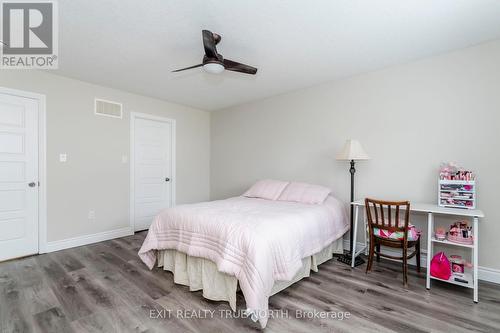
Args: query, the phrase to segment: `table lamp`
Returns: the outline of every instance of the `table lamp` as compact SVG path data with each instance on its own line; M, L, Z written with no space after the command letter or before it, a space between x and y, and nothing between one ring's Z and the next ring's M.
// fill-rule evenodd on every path
M351 265L352 261L352 252L354 247L353 230L353 205L351 204L354 200L354 175L356 170L355 167L355 161L362 160L366 160L370 159L364 150L358 140L349 139L347 140L343 149L337 156L336 160L350 161L350 167L349 171L351 175L351 182L350 205L350 251L339 257L338 260L339 261L346 264ZM364 261L361 257L357 256L355 260L355 265L353 266L358 266L364 263Z

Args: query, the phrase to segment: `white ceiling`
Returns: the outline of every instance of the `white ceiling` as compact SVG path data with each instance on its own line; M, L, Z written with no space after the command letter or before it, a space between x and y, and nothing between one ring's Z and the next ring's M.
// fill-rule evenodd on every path
M496 0L274 0L258 0L246 1L224 0L59 0L60 29L60 68L58 74L207 110L212 110L239 104L408 61L465 47L500 37L500 1ZM208 29L223 36L217 50L226 58L258 67L257 76L250 76L226 71L220 75L209 75L200 68L173 74L171 70L200 63L203 55L201 29Z

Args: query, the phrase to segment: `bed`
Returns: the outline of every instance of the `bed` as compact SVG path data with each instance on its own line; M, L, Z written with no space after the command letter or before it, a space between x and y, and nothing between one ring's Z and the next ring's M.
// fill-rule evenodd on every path
M332 253L340 253L342 249L342 237L349 228L345 205L330 194L323 203L315 205L293 202L270 200L240 196L223 200L176 206L160 213L154 220L138 255L151 270L157 262L160 267L174 272L174 280L178 283L189 285L192 291L202 289L205 297L214 300L227 300L234 311L236 304L236 290L239 285L245 298L248 314L264 328L268 318L268 297L306 276L320 264L332 257Z

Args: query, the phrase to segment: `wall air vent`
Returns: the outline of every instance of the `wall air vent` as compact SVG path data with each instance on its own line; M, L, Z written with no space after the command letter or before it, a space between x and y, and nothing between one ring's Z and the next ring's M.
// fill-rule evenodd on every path
M110 117L117 118L121 119L123 115L122 106L122 104L120 103L110 101L96 98L95 101L95 114L101 116L105 116Z

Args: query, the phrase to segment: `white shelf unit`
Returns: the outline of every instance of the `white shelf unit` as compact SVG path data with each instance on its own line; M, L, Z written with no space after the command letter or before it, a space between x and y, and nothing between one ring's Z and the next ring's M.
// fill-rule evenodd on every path
M473 302L478 303L478 267L479 219L484 218L484 214L481 210L473 209L459 209L439 206L435 204L421 203L411 203L410 211L414 213L427 213L427 258L426 289L431 290L431 281L439 280L447 283L473 289ZM469 282L465 283L454 281L454 275L448 280L444 280L431 276L430 272L431 260L434 254L434 245L441 244L466 248L470 248L471 256L472 269L466 271L463 278ZM434 220L435 216L454 216L472 220L474 243L470 245L451 242L447 240L440 241L434 238ZM354 268L355 257L364 251L367 247L368 243L366 214L363 215L364 244L363 248L358 249L355 241L352 245L352 268ZM365 203L364 200L358 200L351 203L355 208L354 221L354 237L357 238L358 224L360 214L359 210L364 208Z
M474 209L460 209L444 207L437 211L428 211L428 236L427 259L427 280L426 285L427 289L431 289L431 280L437 280L455 285L473 289L473 299L476 304L478 301L478 244L479 240L478 227L479 218L485 217L482 211ZM467 281L467 283L459 282L454 280L455 276L453 275L447 280L437 278L431 275L430 272L431 260L435 253L434 245L443 245L455 247L465 248L470 250L472 266L472 270L466 270L463 279ZM472 221L474 240L473 244L465 244L453 242L446 239L444 240L440 240L436 239L434 234L435 230L434 214L455 215L464 218L470 218Z
M451 180L439 180L438 185L438 205L441 207L457 208L468 209L476 209L476 186L475 181ZM456 204L445 202L451 198ZM468 205L464 204L459 204L459 202L472 203ZM451 192L452 196L448 196ZM466 188L471 187L471 190Z

